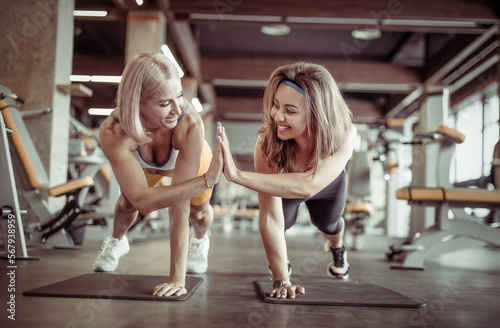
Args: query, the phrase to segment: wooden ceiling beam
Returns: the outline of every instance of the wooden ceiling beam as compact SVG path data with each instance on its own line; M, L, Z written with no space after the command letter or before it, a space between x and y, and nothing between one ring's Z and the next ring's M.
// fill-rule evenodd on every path
M421 82L416 71L402 66L396 66L391 64L372 62L354 62L348 63L344 61L324 61L321 60L313 62L324 66L331 72L337 83L342 84L355 84L359 85L363 84L380 85L395 84L405 85L417 87ZM221 80L235 81L240 80L252 82L253 81L267 81L274 70L280 66L292 62L288 60L268 59L215 58L202 58L201 63L203 78L204 82L214 82L214 84Z
M111 1L113 4L118 10L127 11L131 9L129 5L127 0L111 0Z
M108 55L104 56L95 54L86 54L74 53L73 58L73 74L78 75L107 75L118 76L122 74L124 67L124 55Z
M195 40L190 28L189 24L185 22L174 22L168 25L174 30L171 31L174 41L179 52L185 64L187 69L193 78L194 77L197 81L201 81L202 76L201 73L201 56L199 52L198 47Z
M248 1L236 0L232 1L222 0L211 1L203 0L170 0L171 8L175 13L188 15L193 13L216 14L220 20L226 20L225 15L258 15L271 16L275 15L283 17L293 16L302 17L327 17L350 18L391 19L418 19L453 20L496 21L497 19L490 7L482 1L458 0L442 0L438 1L430 0L408 1L366 0L343 0L329 1L317 0L305 1L299 0L279 1L257 0Z
M214 113L214 120L219 121L230 120L255 121L262 121L262 99L239 97L218 97L217 109Z
M262 121L262 109L263 111L262 99L238 97L219 97L218 102L218 110L214 120L225 120ZM354 116L360 120L366 120L373 121L382 118L383 114L380 109L372 101L357 99L348 99L346 100Z
M431 63L426 66L431 67L438 67L438 69L428 76L427 76L425 80L425 84L433 85L437 83L440 84L442 79L444 78L465 60L475 52L493 37L499 34L499 26L494 24L491 28L468 44L462 51L458 52L454 52L450 55L453 57L446 62L446 63L438 65L434 65ZM437 60L445 56L436 56ZM449 49L444 50L449 52Z
M167 19L167 24L177 49L179 52L183 62L191 76L197 80L199 86L200 97L206 102L211 104L215 109L217 101L214 96L215 92L210 84L205 83L203 80L201 70L201 56L199 50L188 22L176 22L168 0L157 0L158 6Z
M442 64L443 56L435 56L439 62L439 64L435 64L431 63L427 65L431 73L425 76L425 80L422 85L422 86L416 89L390 110L385 116L389 118L394 118L407 107L424 95L427 87L437 86L442 85L442 80L463 62L479 49L494 36L499 34L499 28L497 24L495 24L484 33L471 42L461 51L457 53L448 49L444 50L450 52L447 61Z

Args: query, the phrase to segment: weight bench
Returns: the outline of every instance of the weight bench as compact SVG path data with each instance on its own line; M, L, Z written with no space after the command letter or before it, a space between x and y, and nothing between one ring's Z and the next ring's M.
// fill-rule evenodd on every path
M479 208L487 208L495 211L500 209L500 191L491 191L482 189L460 188L453 188L449 180L449 169L455 144L463 142L466 138L459 132L446 126L442 126L427 135L418 135L425 140L424 144L428 142L440 142L439 148L438 183L441 187L407 187L396 190L396 199L405 200L411 205L435 207L435 224L421 233L409 244L395 245L391 246L391 250L395 253L403 253L403 260L401 265L392 266L392 268L409 269L423 269L425 258L464 248L478 245L478 241L490 243L500 247L500 230L479 221L465 212L464 207ZM453 214L453 218L449 218L450 209Z
M239 208L234 211L233 218L234 219L232 220L237 219L241 220L240 227L241 230L245 230L248 226L252 232L259 232L259 209L251 208Z
M41 242L60 247L74 247L75 243L67 231L80 214L89 212L93 210L93 204L85 203L90 188L94 186L94 180L92 176L84 176L53 187L49 187L49 179L23 120L21 113L17 108L13 100L4 96L0 101L0 106L2 114L2 120L6 125L1 127L9 133L2 133L2 139L7 138L7 134L9 140L2 140L2 144L9 145L9 147L2 147L1 151L5 153L5 158L11 159L11 167L1 169L0 174L7 179L16 182L17 189L7 191L13 194L8 197L17 199L17 192L21 192L38 219L41 223L37 225L28 227L25 231L33 239L38 238L35 242ZM50 197L63 197L67 197L63 208L57 213L52 213L49 209L47 201ZM10 89L0 84L2 94L11 94ZM23 224L18 215L18 227ZM2 204L2 208L11 206Z
M360 248L361 241L357 238L365 232L365 228L368 220L374 213L374 208L370 201L371 193L370 166L369 155L367 151L358 151L353 153L352 157L347 166L348 178L348 197L344 211L344 217L346 225L346 230L352 234L352 250Z
M213 205L214 217L214 223L221 221L222 225L223 232L230 232L234 229L233 220L234 214L238 208L239 204L236 202L234 202L230 205Z
M359 214L368 216L372 214L373 214L374 210L373 205L369 202L363 201L365 202L347 203L346 204L344 212L344 213L349 214Z
M423 188L407 187L396 191L396 199L407 200L410 205L431 206L435 207L435 224L420 235L411 245L412 250L407 252L401 266L393 266L393 268L423 269L425 258L476 245L478 240L500 246L500 230L473 219L463 210L464 207L479 208L487 208L493 210L500 210L500 191L493 191L465 188L454 188L450 189L438 188ZM448 219L448 213L454 207L455 219Z

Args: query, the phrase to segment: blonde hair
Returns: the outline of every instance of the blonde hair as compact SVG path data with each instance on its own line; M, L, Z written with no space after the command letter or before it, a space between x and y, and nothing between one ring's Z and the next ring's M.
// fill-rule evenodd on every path
M118 89L117 96L117 106L120 111L120 123L127 134L136 142L140 145L151 142L151 138L145 130L141 121L140 108L141 103L151 98L167 80L180 77L173 63L162 54L156 53L142 53L133 57L125 67Z
M294 172L295 158L294 154L296 145L294 140L280 140L277 135L277 124L271 117L271 113L277 88L283 80L289 80L301 88L305 98L307 110L306 122L308 135L314 140L315 159L307 169L315 173L321 160L332 155L337 151L344 141L346 133L352 122L352 113L343 98L333 77L325 67L315 64L303 62L299 62L279 67L272 73L264 93L263 103L264 111L264 122L259 132L264 137L261 147L266 164L275 172Z

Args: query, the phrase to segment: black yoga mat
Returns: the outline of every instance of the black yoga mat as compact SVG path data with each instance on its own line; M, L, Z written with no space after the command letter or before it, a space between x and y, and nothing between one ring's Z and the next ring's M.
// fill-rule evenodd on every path
M138 300L167 301L183 301L188 300L198 287L202 283L203 279L198 277L186 277L186 284L187 294L180 296L159 297L152 295L153 290L156 285L164 282L168 282L169 276L163 276L131 275L117 274L95 273L93 274L86 274L56 283L28 291L24 292L23 295L30 296L40 296L59 297L82 298L115 299Z
M388 307L421 307L425 305L424 303L382 286L373 283L363 282L354 282L338 280L318 278L303 278L297 277L292 282L300 285L305 288L305 295L296 295L296 299L278 299L274 297L269 297L272 289L270 280L257 280L258 292L262 299L266 302L278 304L322 305L339 306Z

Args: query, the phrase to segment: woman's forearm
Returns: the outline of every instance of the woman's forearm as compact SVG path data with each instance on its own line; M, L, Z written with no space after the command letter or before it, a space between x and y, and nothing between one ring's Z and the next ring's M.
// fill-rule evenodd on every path
M172 185L146 188L141 192L137 193L136 199L130 198L132 204L141 214L146 215L158 209L168 208L185 200L190 199L198 195L208 188L204 178L204 177L198 177Z
M283 221L279 222L280 221L264 218L259 220L259 227L267 258L273 274L273 279L289 280L287 264L287 255Z
M308 173L269 174L244 171L238 170L234 176L228 177L229 181L239 184L247 188L273 196L284 198L308 198L313 196L318 191L312 186L312 176Z
M187 218L189 214L189 201L185 201L175 206L169 208L170 224L170 252L171 256L170 263L170 282L177 282L184 285L185 283L186 264L189 245L189 221Z

